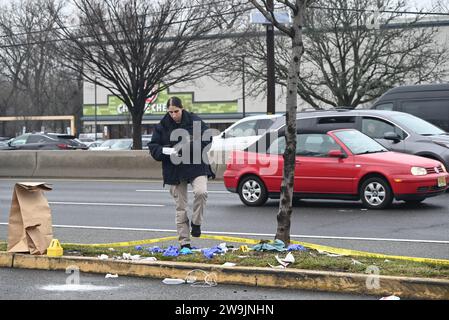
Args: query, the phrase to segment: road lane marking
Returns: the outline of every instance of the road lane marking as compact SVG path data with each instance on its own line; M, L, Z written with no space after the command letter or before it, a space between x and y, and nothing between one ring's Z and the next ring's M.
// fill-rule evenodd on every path
M164 207L164 205L152 204L132 204L112 203L92 203L72 202L49 202L49 204L56 205L77 205L96 206L118 206L137 207Z
M163 193L167 193L169 192L168 188L167 190L136 190L136 192L148 192ZM218 191L208 190L207 193L222 194L232 194L231 192L227 191ZM193 191L191 190L187 191L190 193L193 193Z
M301 238L320 239L343 240L369 241L398 242L422 243L439 244L449 244L449 241L439 240L428 240L406 239L375 238L348 237L326 236L302 235L291 235L290 238ZM77 229L105 230L130 231L158 232L177 233L177 231L172 229L159 229L137 228L112 227L94 226L85 226L63 225L52 225L56 228ZM247 236L262 237L273 237L274 239L275 234L251 233L228 232L208 231L203 231L204 234L231 235ZM8 225L8 223L0 223L0 225Z

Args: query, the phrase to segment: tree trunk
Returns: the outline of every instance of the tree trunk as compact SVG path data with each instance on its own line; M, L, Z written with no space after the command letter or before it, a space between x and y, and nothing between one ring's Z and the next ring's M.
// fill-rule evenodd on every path
M136 112L131 113L132 117L132 128L133 146L133 150L142 150L142 134L141 130L143 115L142 113L138 111ZM137 108L135 109L139 110L141 109Z
M292 56L289 70L287 88L287 96L286 131L285 135L286 139L286 149L284 153L284 160L283 179L281 187L280 203L277 218L278 223L276 236L275 238L281 240L287 245L290 243L290 233L293 193L295 171L296 147L296 136L297 90L297 82L299 77L300 67L300 60L304 50L302 39L302 34L303 16L305 7L302 1L297 0L298 10L295 14L293 24L294 36L292 39Z

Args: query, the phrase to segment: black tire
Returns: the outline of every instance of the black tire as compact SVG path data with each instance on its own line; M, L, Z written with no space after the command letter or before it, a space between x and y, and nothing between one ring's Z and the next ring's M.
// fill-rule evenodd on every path
M373 209L378 210L383 209L387 207L392 204L393 198L393 193L389 184L386 180L380 177L372 177L363 182L360 188L360 197L364 206L369 209Z
M268 197L268 193L266 188L264 184L261 179L255 176L247 176L240 181L238 189L238 193L242 202L248 206L262 206L267 201Z

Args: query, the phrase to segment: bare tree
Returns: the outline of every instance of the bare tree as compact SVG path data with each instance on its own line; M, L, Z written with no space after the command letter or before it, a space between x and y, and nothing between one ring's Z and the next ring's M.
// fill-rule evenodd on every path
M286 149L283 156L284 160L283 175L283 180L281 186L280 203L277 218L278 225L277 226L276 239L280 239L286 244L290 244L290 233L293 193L296 150L296 134L297 130L296 123L297 101L297 91L298 81L300 77L300 64L301 58L304 52L304 46L302 36L303 32L305 12L307 7L311 2L307 0L297 0L293 1L283 0L277 0L277 2L283 5L286 9L291 10L293 19L292 26L287 26L283 25L276 20L273 11L274 6L266 1L250 0L253 5L278 29L285 34L291 39L291 58L288 69L287 88L287 100L286 104L287 108L286 117Z
M353 108L371 102L392 87L402 84L415 84L442 81L448 74L447 63L448 51L439 38L440 29L433 27L423 27L419 24L428 16L421 12L413 15L404 14L407 8L403 0L385 0L380 2L376 0L317 0L306 18L307 27L304 31L306 49L302 62L302 70L298 87L298 95L311 106L318 109L328 106L343 106ZM265 89L265 74L266 54L264 38L257 38L240 42L240 50L245 52L251 62L248 72L248 81L257 95ZM279 36L276 40L276 82L285 87L290 63L288 38Z
M82 73L85 79L105 88L123 101L132 117L133 129L133 149L141 149L141 125L146 106L146 99L180 82L190 81L205 75L214 67L218 55L224 49L217 38L206 37L228 27L223 22L222 17L229 17L226 22L232 24L237 9L231 5L241 1L224 2L173 0L147 1L143 0L78 0L74 2L80 14L80 30L74 30L65 26L63 20L59 22L62 39L68 39L64 42L67 55L77 58L82 65Z
M3 89L0 100L3 107L2 114L9 113L16 116L37 115L73 114L80 110L82 104L79 98L81 94L80 86L76 76L72 76L63 66L61 59L56 53L55 30L56 26L55 17L60 15L65 5L64 0L21 0L2 7L0 18L0 31L4 36L0 38L0 66ZM41 122L34 122L27 124L28 129L41 129ZM63 76L65 81L60 81Z

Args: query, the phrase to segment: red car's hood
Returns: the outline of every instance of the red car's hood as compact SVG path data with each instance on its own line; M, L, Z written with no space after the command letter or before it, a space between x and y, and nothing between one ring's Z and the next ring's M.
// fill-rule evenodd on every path
M382 163L389 164L408 164L411 166L430 167L434 167L442 164L438 161L423 157L401 153L388 151L390 152L382 152L370 154L360 155L355 155L355 159L358 159L366 161L373 160L373 162L380 164Z

